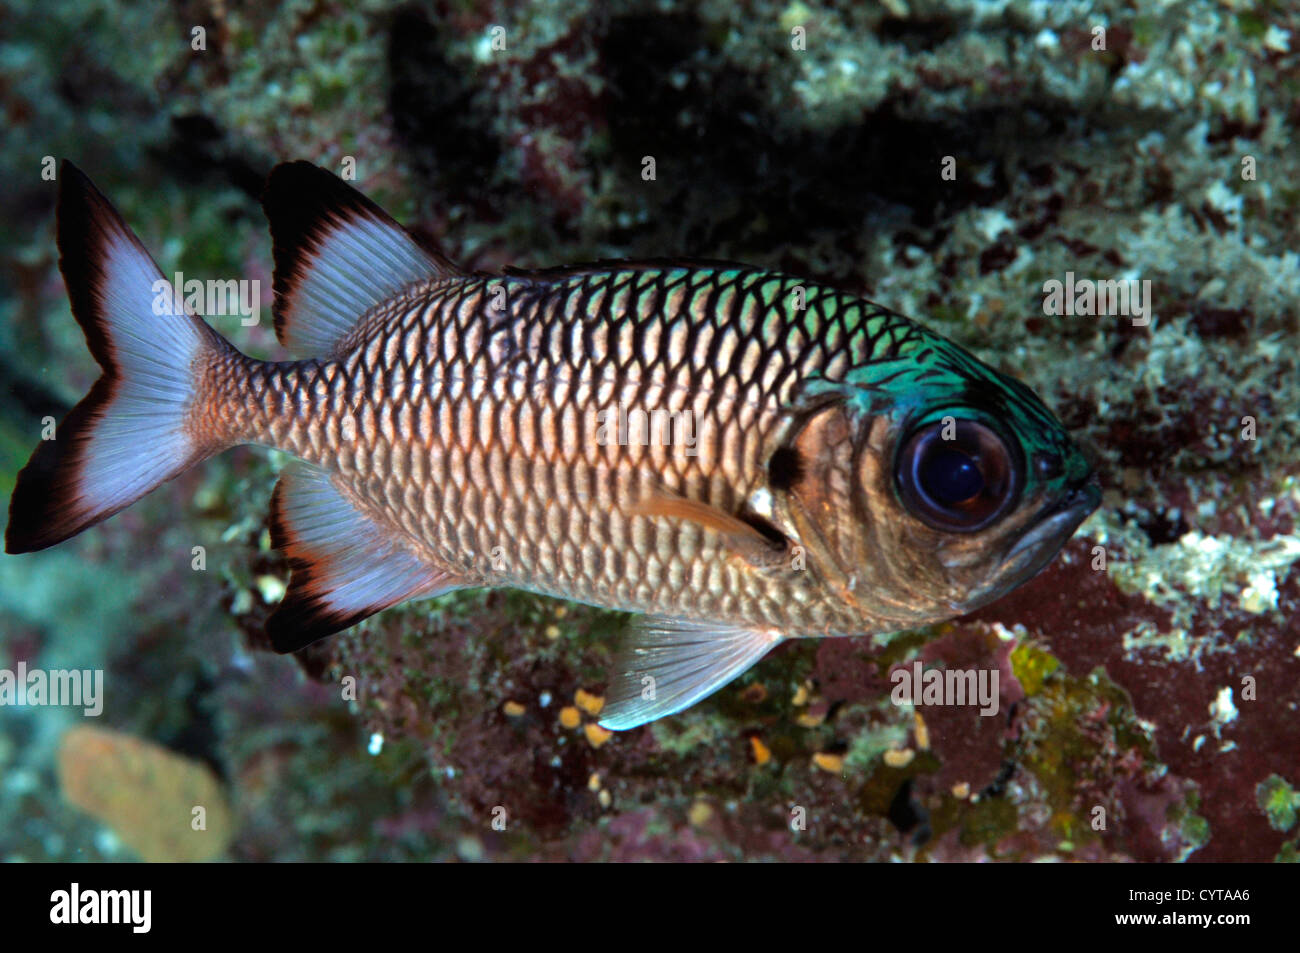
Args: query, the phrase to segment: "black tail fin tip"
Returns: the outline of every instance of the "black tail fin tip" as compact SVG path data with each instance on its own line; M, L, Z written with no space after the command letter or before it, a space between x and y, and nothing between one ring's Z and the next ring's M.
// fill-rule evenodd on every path
M88 394L55 429L53 439L43 440L17 478L5 540L8 553L30 552L50 547L109 517L213 451L197 446L186 425L198 356L205 350L228 345L198 318L189 314L154 314L155 284L164 280L156 264L111 204L72 163L65 161L60 166L57 230L61 269L74 316L84 331L89 349L104 372Z
M113 381L106 376L99 379L88 394L57 427L55 439L42 441L18 476L9 507L9 520L5 535L6 553L17 554L42 550L65 540L88 526L86 508L80 502L80 483L83 470L86 438L112 398ZM98 519L103 519L113 514L105 512Z

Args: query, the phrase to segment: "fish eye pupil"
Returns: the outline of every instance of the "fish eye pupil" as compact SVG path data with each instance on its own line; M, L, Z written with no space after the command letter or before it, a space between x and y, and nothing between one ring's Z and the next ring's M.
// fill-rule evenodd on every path
M922 463L919 474L922 490L934 500L944 505L955 505L977 496L984 489L984 478L976 461L960 450L940 446L930 453Z
M1010 443L991 427L979 421L957 418L954 431L952 424L935 421L917 428L901 442L895 460L895 485L902 504L912 515L934 528L949 532L973 532L991 524L1014 505L1022 480L1023 459Z

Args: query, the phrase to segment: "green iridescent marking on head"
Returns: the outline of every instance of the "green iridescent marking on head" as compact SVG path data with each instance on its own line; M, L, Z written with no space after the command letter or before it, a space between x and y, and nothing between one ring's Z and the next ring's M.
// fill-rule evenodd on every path
M870 318L856 329L876 342L868 351L881 355L852 367L838 380L825 379L809 383L808 394L841 393L853 410L868 416L887 416L909 431L951 416L982 421L1017 442L1028 464L1027 487L1057 489L1084 479L1091 470L1057 419L1025 385L988 367L957 345L895 314ZM1043 481L1031 463L1040 457L1056 459L1060 464L1060 475Z

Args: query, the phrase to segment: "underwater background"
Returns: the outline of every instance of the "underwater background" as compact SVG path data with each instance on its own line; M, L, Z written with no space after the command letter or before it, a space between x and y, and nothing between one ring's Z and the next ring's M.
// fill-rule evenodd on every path
M353 159L358 189L472 270L678 255L738 260L824 281L919 319L1030 386L1066 423L1099 469L1105 500L1049 569L974 616L885 639L793 640L711 699L646 727L610 736L595 724L625 616L513 591L468 591L387 611L292 658L270 654L261 626L284 592L288 565L268 544L267 503L282 459L245 447L206 462L85 535L37 555L0 556L0 669L103 669L105 710L96 718L70 707L0 706L0 860L1007 860L1268 861L1300 858L1300 369L1300 5L1279 0L750 2L187 2L6 1L0 9L0 216L0 494L6 501L48 415L60 419L97 377L58 273L48 157L73 159L120 209L167 275L261 281L261 323L209 318L237 347L259 358L281 356L270 321L271 247L257 196L274 163L303 157L336 171ZM889 671L915 663L998 669L1002 712L891 704ZM1150 280L1151 318L1044 313L1044 283L1066 277ZM192 806L205 806L205 831L191 837Z

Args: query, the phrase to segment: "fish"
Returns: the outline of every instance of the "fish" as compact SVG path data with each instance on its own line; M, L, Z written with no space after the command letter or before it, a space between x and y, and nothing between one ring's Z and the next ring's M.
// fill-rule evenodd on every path
M292 359L266 362L242 354L189 306L159 315L156 290L170 286L142 243L85 174L65 159L58 174L57 243L71 309L103 374L17 476L5 539L7 553L26 553L51 547L110 517L165 482L232 446L254 444L292 455L270 496L269 532L291 568L286 593L265 625L273 649L292 653L398 603L476 587L510 587L632 614L598 723L623 731L684 710L726 685L787 639L878 635L955 618L1000 598L1046 566L1100 501L1099 479L1063 426L1030 389L910 318L823 283L738 263L698 260L607 261L539 270L465 271L330 171L301 160L275 166L261 195L272 238L274 330Z

